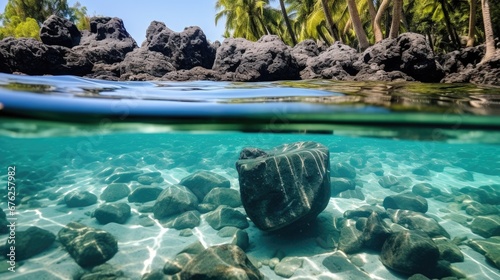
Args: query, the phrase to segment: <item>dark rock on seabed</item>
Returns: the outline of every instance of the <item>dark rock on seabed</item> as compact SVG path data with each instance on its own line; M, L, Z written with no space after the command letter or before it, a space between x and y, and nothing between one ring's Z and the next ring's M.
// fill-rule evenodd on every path
M183 269L180 273L180 279L219 279L223 280L236 279L249 279L253 280L264 279L264 277L254 265L250 261L242 250L237 245L224 245L214 246L206 249L194 257Z
M401 231L391 235L384 243L380 256L381 262L386 266L394 270L404 274L410 274L421 273L425 275L429 275L437 265L440 255L439 250L431 238L416 231Z
M21 231L17 231L15 237L15 243L10 243L6 240L5 245L2 249L6 249L15 244L15 257L16 261L24 260L36 255L46 250L54 243L56 236L52 233L48 231L35 226L32 226L25 230ZM9 251L5 252L2 250L3 255L9 254Z
M59 240L71 256L81 267L88 267L102 264L113 257L118 251L118 247L117 242L113 235L105 231L92 228L76 222L71 222L58 232L58 236Z
M244 148L240 154L240 158L236 163L236 168L238 172L241 197L243 205L248 216L260 230L273 231L289 227L299 226L314 220L318 214L326 208L330 197L330 165L328 148L317 142L297 142L279 146L269 151L265 151L254 148Z
M111 80L167 80L266 81L320 78L325 79L367 81L392 81L397 80L431 82L467 82L500 85L500 51L488 62L480 63L484 53L484 45L452 52L440 57L434 55L424 36L416 33L404 33L396 38L382 40L361 53L349 46L336 42L329 47L319 46L313 40L305 40L294 47L286 46L278 36L267 35L254 42L239 38L229 38L221 42L210 43L201 29L195 26L187 27L181 32L173 32L163 22L153 21L147 29L146 40L139 46L128 33L121 18L96 17L90 18L90 30L79 31L74 24L63 18L52 16L44 22L40 31L41 40L5 38L0 43L0 73L22 73L30 75L72 75Z

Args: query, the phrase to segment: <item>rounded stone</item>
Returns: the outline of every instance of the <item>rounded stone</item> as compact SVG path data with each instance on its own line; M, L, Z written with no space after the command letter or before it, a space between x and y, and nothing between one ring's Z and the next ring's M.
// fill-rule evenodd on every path
M127 184L121 183L112 183L106 187L100 197L100 199L105 201L108 202L114 202L126 197L130 194L130 190Z
M65 195L64 200L65 202L68 207L83 207L92 205L96 203L97 203L97 196L87 191L74 191Z

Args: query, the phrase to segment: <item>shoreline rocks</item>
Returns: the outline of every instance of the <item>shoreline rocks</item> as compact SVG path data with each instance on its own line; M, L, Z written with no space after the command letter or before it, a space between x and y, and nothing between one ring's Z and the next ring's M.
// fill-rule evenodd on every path
M288 46L276 35L267 35L254 42L239 38L229 38L221 42L210 43L201 29L195 26L187 27L181 32L173 32L163 22L153 21L147 29L146 40L139 46L126 30L121 19L108 17L93 17L90 21L90 30L79 31L73 23L63 18L51 16L43 24L40 31L41 41L24 38L15 39L11 37L0 40L0 72L34 75L71 75L110 80L173 80L178 81L193 80L238 81L242 82L311 79L328 79L352 81L411 81L452 83L461 82L500 85L500 51L490 62L480 63L485 46L461 49L441 56L435 56L422 34L404 33L394 39L386 39L370 47L362 53L337 41L327 48L307 39L293 47Z

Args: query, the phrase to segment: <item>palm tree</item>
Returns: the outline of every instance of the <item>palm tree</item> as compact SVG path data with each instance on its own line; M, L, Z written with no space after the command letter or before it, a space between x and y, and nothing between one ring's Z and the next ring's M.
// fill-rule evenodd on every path
M482 63L486 62L492 59L495 54L495 44L493 31L493 27L491 22L490 7L489 0L481 0L481 4L483 20L485 34L486 46L486 51L484 56L481 62Z
M297 40L289 18L288 15L285 5L284 0L279 0L280 4L281 11L284 20L290 37L294 46L295 45L297 44Z
M290 17L294 19L293 24L294 29L296 36L297 34L298 41L304 41L302 40L317 38L315 29L312 33L308 28L310 22L314 11L315 1L317 0L288 0L289 8L288 12Z
M360 18L356 4L355 0L347 0L347 2L350 18L356 34L357 40L358 38L359 46L360 50L363 51L369 47L369 43Z
M269 21L276 20L269 18L274 14L269 11L269 0L217 0L215 6L217 11L215 18L216 25L220 19L224 17L226 18L226 25L225 25L227 33L234 37L240 37L255 41L264 35L271 33L271 25L265 21Z
M389 4L389 0L383 0L377 12L374 23L374 28L375 42L379 42L379 41L383 40L383 36L381 26L380 24L383 16Z
M477 4L477 0L469 0L470 4L469 21L468 30L468 34L467 47L471 47L474 46L475 40L475 30L476 20Z
M334 24L333 20L329 5L328 6L327 0L320 0L321 4L325 17L330 34L334 40L337 39L335 40L343 41L340 35L339 29L335 23Z
M403 0L394 0L393 3L393 10L391 27L390 31L389 38L397 38L399 32L401 17Z

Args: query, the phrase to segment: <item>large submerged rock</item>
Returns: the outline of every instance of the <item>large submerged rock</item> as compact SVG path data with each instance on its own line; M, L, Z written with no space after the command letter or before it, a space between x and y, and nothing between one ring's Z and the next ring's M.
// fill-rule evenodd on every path
M118 251L118 245L116 240L113 235L105 231L92 228L76 222L71 222L58 232L58 236L59 240L74 260L82 267L88 267L102 264L113 257Z
M239 174L240 191L242 202L247 214L257 227L265 231L272 231L306 223L314 219L327 206L330 196L330 180L329 149L323 145L315 142L299 142L291 144L286 144L267 151L254 148L246 148L241 151L239 159L236 163L236 168Z

